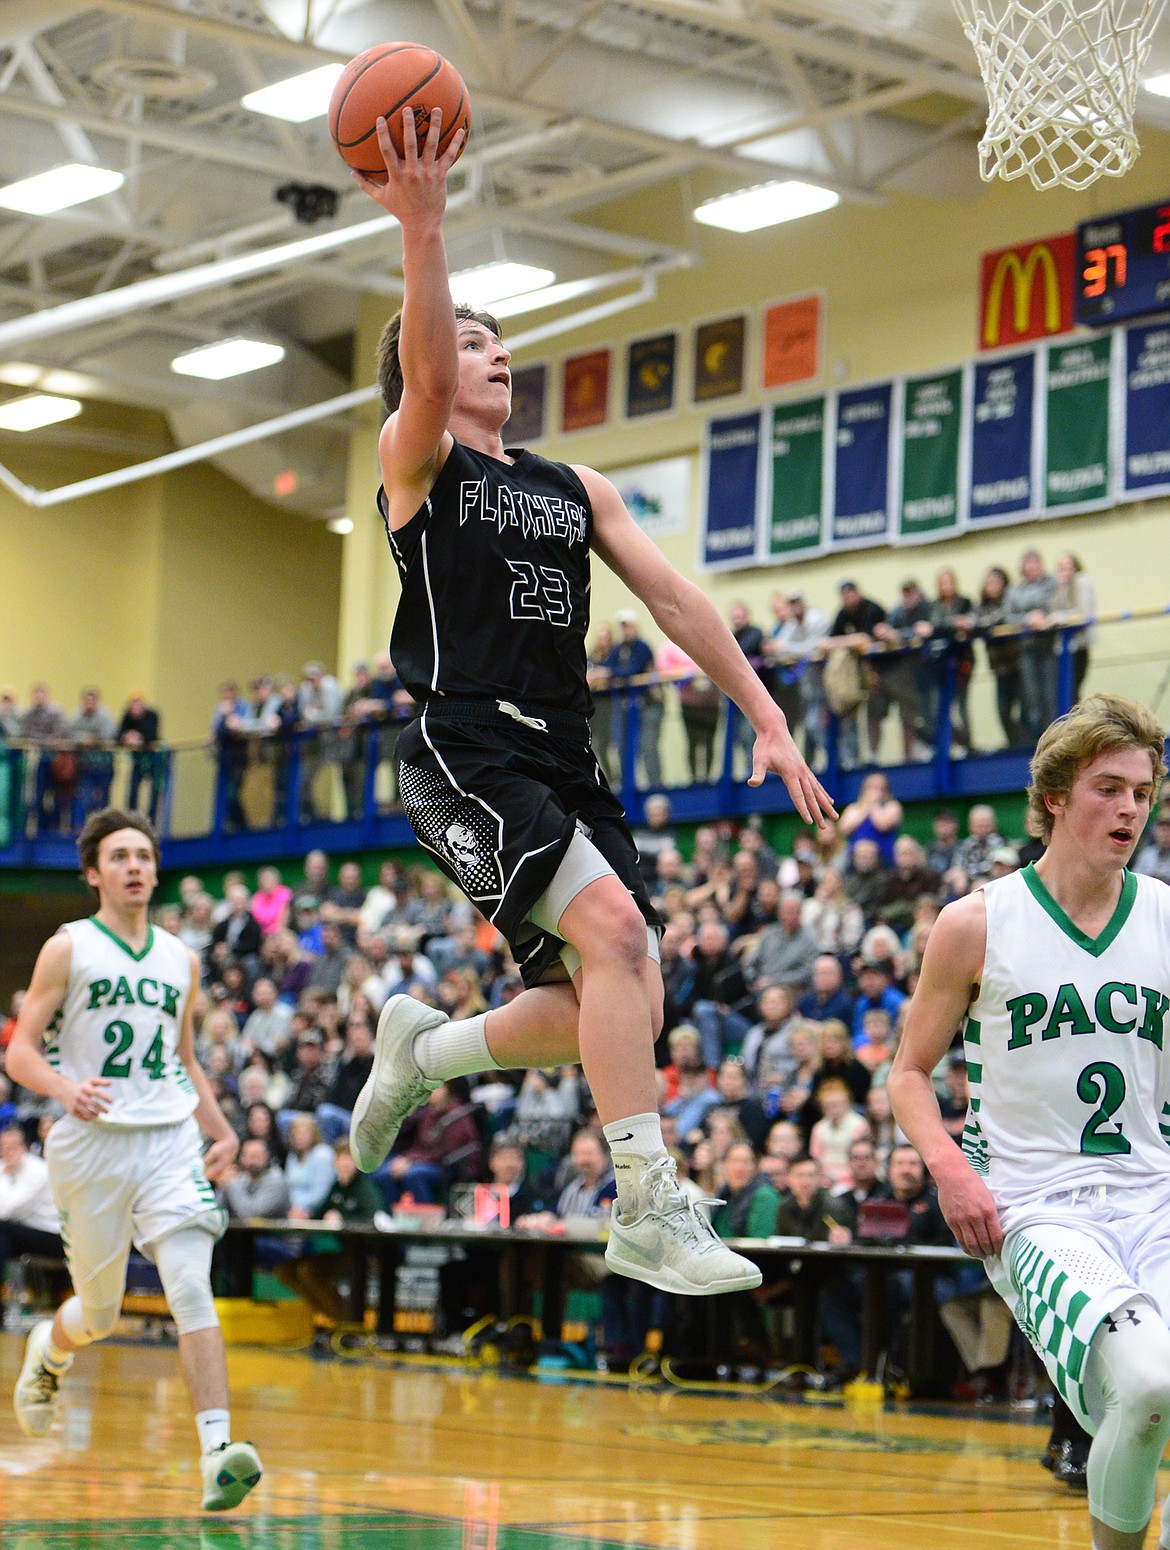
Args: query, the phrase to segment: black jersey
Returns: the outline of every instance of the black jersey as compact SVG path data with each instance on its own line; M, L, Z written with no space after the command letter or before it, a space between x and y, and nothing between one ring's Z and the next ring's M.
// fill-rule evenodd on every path
M559 708L587 715L592 711L585 670L593 515L585 489L573 470L524 450L510 453L517 461L508 464L455 442L427 500L403 528L386 531L403 587L391 634L390 651L397 673L417 701L444 695L502 699L524 706ZM383 489L377 499L384 521L388 513Z

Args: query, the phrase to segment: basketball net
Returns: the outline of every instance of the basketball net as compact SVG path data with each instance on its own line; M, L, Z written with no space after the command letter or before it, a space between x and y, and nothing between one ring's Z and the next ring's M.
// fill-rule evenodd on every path
M966 34L975 50L989 99L989 117L979 148L982 180L1028 178L1038 190L1060 185L1080 189L1104 175L1120 176L1130 168L1140 150L1133 126L1139 77L1149 51L1150 39L1167 0L953 0Z

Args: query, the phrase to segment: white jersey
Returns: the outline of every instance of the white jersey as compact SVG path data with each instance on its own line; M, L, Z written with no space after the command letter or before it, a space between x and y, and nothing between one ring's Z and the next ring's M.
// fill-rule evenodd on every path
M987 944L980 992L969 1010L965 1039L971 1100L962 1142L966 1156L986 1179L1000 1211L1061 1191L1095 1183L1152 1184L1170 1177L1170 1033L1170 886L1126 871L1115 915L1095 940L1085 935L1055 902L1032 866L985 885Z
M51 1066L76 1083L97 1075L110 1079L110 1106L94 1123L118 1127L153 1127L181 1123L195 1111L199 1098L176 1052L185 1006L193 990L190 951L172 934L149 927L144 949L138 954L95 918L64 924L72 949L67 991L59 1013L51 1026L45 1054Z

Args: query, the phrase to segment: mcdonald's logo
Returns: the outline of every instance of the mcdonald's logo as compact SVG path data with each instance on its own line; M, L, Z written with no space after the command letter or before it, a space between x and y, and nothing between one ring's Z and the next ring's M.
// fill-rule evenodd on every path
M1076 254L1075 233L1066 233L1023 246L982 255L982 273L979 348L985 350L1068 332L1072 328Z

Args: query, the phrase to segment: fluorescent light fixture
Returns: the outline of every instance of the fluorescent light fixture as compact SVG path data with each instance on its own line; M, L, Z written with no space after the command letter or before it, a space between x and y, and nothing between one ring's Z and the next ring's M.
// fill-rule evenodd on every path
M108 169L75 163L70 163L8 185L0 190L0 207L27 214L40 215L54 213L117 190L124 182L123 174Z
M13 400L0 406L0 429L25 433L75 417L82 412L82 403L76 399L38 393Z
M496 261L457 272L450 277L451 292L456 302L464 303L477 308L489 308L498 303L537 292L552 284L556 278L554 271L539 267L506 261Z
M1142 82L1145 89L1159 96L1170 97L1170 71L1149 78Z
M245 95L241 100L244 107L258 113L296 123L301 123L323 115L327 112L333 89L344 68L343 64L329 64L303 73Z
M354 525L353 520L347 517L342 517L329 520L326 525L328 532L340 535L347 535L353 531Z
M283 359L286 350L280 345L242 338L233 338L197 348L182 354L172 360L171 368L175 373L218 381L270 366Z
M749 232L813 214L831 208L839 203L839 196L834 192L796 180L779 181L743 189L706 201L694 210L694 218L701 223L740 233Z
M46 368L23 362L0 363L0 381L15 386L38 389L45 392L66 396L97 397L102 395L102 387L98 380L85 374L53 368Z

